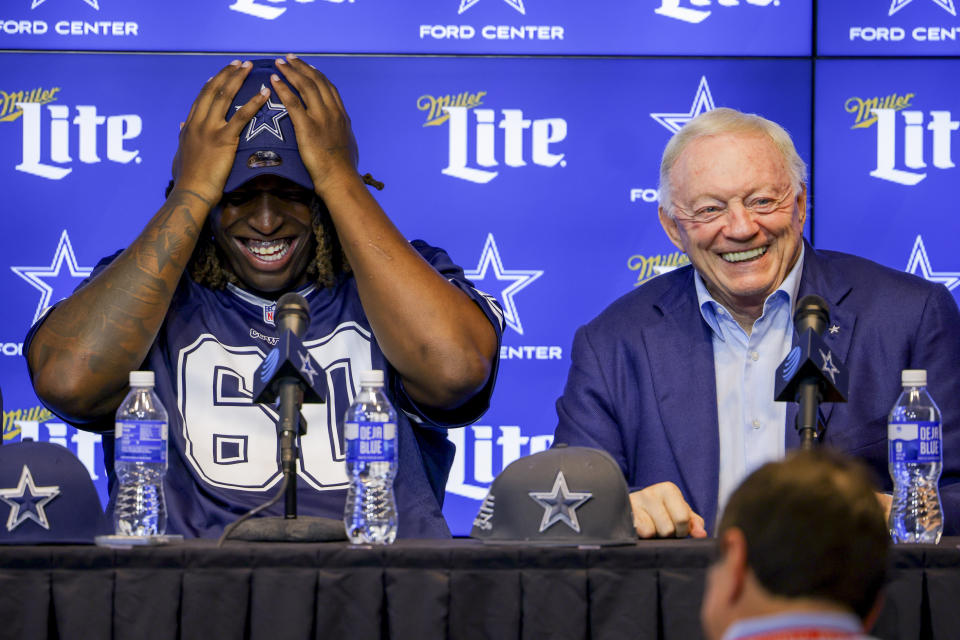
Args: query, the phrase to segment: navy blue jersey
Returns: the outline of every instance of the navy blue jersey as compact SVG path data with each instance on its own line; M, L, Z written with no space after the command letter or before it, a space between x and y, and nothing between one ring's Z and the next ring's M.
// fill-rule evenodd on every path
M218 537L225 526L250 509L265 502L278 491L282 481L276 411L271 407L252 403L254 373L277 339L273 317L275 304L230 284L225 290L210 290L184 275L173 298L165 320L143 368L155 371L157 392L170 417L169 467L165 481L168 521L167 532L199 537ZM308 432L298 440L298 514L342 518L347 480L343 434L343 415L359 389L360 371L377 368L385 371L385 390L398 412L399 467L395 481L400 537L445 537L450 535L441 511L446 478L453 460L454 447L446 438L445 427L462 426L479 418L488 406L497 369L482 391L455 412L441 412L420 407L405 393L402 382L378 346L360 302L354 277L342 277L334 288L321 289L311 284L298 291L309 302L311 323L302 340L326 377L328 396L325 404L305 404L302 409ZM415 240L412 245L442 274L477 303L501 337L503 326L502 312L494 299L476 290L445 252ZM113 494L113 437L104 433L104 454ZM265 515L283 515L282 500ZM112 257L98 263L91 279L111 261ZM26 337L27 350L36 327Z

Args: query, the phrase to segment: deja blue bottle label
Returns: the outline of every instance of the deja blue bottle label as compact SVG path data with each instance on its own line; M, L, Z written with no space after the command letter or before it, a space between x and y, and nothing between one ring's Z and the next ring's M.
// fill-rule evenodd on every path
M167 422L156 420L140 420L138 421L117 421L115 428L115 460L123 462L137 462L167 464Z
M345 436L348 460L370 462L384 461L391 462L396 460L396 423L368 422L350 422L345 424Z
M888 423L889 458L890 462L905 462L928 463L942 462L941 433L941 423L932 421L904 423Z

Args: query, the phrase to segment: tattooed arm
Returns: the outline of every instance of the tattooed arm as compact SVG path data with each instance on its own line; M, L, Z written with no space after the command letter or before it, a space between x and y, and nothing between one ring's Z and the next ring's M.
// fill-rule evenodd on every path
M89 420L110 414L120 405L127 388L128 372L141 366L162 324L177 285L195 247L200 229L220 197L234 160L240 131L266 100L264 93L255 95L227 122L228 107L250 69L250 63L234 61L205 84L181 129L179 146L174 162L175 186L165 203L132 244L92 280L50 312L36 332L26 355L37 395L64 417Z

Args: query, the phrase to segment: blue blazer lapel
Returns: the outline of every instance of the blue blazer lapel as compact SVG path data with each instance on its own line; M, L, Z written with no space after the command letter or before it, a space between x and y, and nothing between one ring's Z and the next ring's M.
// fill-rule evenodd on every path
M682 279L661 298L657 307L663 314L662 321L644 329L646 345L651 363L659 368L653 377L660 416L672 454L682 479L685 496L695 511L704 517L708 530L712 530L716 516L719 469L719 444L715 374L711 333L698 308L692 268L688 278Z
M850 284L845 282L824 263L824 259L805 241L804 263L797 301L805 295L818 295L828 301L830 321L822 337L841 362L846 363L857 318L856 313L851 309L844 308L842 304L851 289ZM792 402L787 406L786 443L787 448L799 447L800 440L795 428L798 405ZM825 403L820 405L820 412L824 426L828 427L835 403ZM797 344L799 336L794 331L793 342Z

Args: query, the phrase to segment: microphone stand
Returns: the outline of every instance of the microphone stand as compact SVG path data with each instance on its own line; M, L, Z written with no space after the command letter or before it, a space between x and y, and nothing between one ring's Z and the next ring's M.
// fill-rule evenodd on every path
M287 479L287 485L285 495L285 519L297 519L297 481L296 462L298 455L296 441L297 437L306 433L306 422L299 410L302 405L303 393L298 380L292 377L283 377L278 382L279 412L278 428L281 451L281 469L283 474Z
M821 401L821 395L817 378L812 376L801 380L797 394L797 400L799 407L795 425L800 437L802 450L812 450L819 442L817 430L818 424L819 405Z

